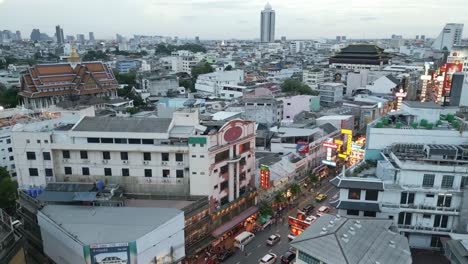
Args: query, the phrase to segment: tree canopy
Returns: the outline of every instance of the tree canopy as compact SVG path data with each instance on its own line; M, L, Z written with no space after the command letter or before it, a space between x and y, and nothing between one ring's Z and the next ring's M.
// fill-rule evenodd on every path
M12 88L8 89L5 87L1 85L0 86L0 106L2 106L5 108L10 108L15 107L18 105L19 101L18 91L16 88Z
M195 86L194 88L197 79L200 74L204 74L214 72L214 70L209 63L205 61L201 61L201 62L194 66L191 70L191 76L192 76L190 85L189 86L192 92L195 92Z
M107 61L109 60L109 56L107 54L100 50L96 51L94 50L90 50L83 56L82 61Z
M224 70L225 71L232 71L233 69L234 68L230 65L229 65L225 67Z
M17 196L17 183L11 179L10 175L7 170L3 167L0 167L0 208L4 209L8 209L15 208L15 204Z
M206 52L206 48L198 44L188 43L189 44L179 45L173 45L169 44L167 45L163 44L159 44L156 46L155 53L161 55L165 54L168 55L172 53L170 52L181 50L187 50L195 53L198 52Z
M132 85L136 85L136 73L132 72L126 73L120 73L116 70L114 68L114 71L113 71L117 81L120 84L127 84L131 86Z
M303 83L298 80L292 79L286 79L281 85L282 91L286 93L302 95L319 95L318 91L313 90L307 85Z

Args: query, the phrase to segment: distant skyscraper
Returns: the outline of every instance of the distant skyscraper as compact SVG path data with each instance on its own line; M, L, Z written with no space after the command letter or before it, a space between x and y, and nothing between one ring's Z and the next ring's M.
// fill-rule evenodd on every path
M452 49L453 45L461 45L462 36L463 32L463 24L449 23L445 25L445 26L439 35L435 40L432 45L432 48L438 50L442 50L445 48L450 51Z
M116 42L118 43L122 43L123 41L123 36L119 34L116 34Z
M39 41L41 38L41 33L39 29L33 29L31 33L30 38L33 41Z
M282 42L285 42L287 40L286 36L282 36L281 39Z
M67 42L71 43L75 41L75 37L70 35L67 35L66 38Z
M421 35L420 39L424 41L425 39L425 35Z
M269 3L267 3L264 10L261 13L261 30L260 35L261 42L274 42L275 38L275 11L274 11Z
M195 39L195 43L199 43L200 41L199 36L196 36Z
M15 34L16 34L16 40L22 40L21 33L18 29Z
M84 34L77 34L76 37L77 42L81 44L84 44L85 42L85 38Z
M57 25L56 28L56 36L57 42L58 44L62 44L66 41L64 41L63 29L59 26L61 25Z
M95 42L94 32L93 34L93 32L89 32L89 41L91 42Z

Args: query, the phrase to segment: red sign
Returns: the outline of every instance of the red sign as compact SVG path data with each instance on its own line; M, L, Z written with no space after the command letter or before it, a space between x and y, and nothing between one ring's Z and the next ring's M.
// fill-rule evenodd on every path
M296 147L296 152L300 153L305 154L309 153L309 143L307 142L302 141L298 141Z
M235 127L229 128L224 134L224 139L229 142L232 141L236 140L240 137L241 137L243 131L241 127L237 126Z
M260 171L260 187L264 189L268 189L270 186L270 173L269 169L266 169L263 165Z
M328 148L337 149L338 147L338 145L332 142L323 142L322 145L323 147Z
M294 228L303 230L307 229L310 225L311 224L305 223L305 222L291 216L289 216L288 223L291 229Z
M443 96L445 96L449 94L451 89L452 81L453 74L456 72L461 72L462 70L463 65L459 62L458 61L454 63L448 63L444 65L446 70L446 73L444 78L443 89Z

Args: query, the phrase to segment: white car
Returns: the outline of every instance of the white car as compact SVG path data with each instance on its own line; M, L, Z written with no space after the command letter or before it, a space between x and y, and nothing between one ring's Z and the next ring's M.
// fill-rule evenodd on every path
M318 216L321 216L329 212L330 211L330 207L326 206L321 206L317 211Z
M305 223L310 224L311 224L317 220L317 217L316 217L312 215L308 217L304 220Z
M277 256L277 255L273 253L269 253L267 254L260 260L260 264L271 264L276 262Z
M290 235L289 233L288 238L290 241L295 239L297 237L295 235L291 234Z
M279 234L273 234L275 235L271 235L266 241L266 244L272 246L274 245L280 241L281 237Z

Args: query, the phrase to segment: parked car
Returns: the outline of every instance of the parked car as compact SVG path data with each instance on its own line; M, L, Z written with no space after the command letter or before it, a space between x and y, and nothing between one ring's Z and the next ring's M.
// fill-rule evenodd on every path
M281 238L279 234L276 234L272 235L267 239L266 244L272 246L279 242Z
M319 193L315 198L316 202L321 202L325 200L326 198L327 200L327 195L323 193Z
M226 251L219 256L218 257L218 261L222 262L226 260L233 255L234 255L235 252L231 250L227 250L229 251Z
M290 234L289 233L288 238L290 241L296 238L296 236L292 234Z
M320 216L325 214L330 211L330 207L326 206L321 206L317 211L317 215Z
M310 204L306 205L301 211L306 215L310 215L314 209L315 208L314 205Z
M295 260L296 256L295 252L289 251L288 250L285 254L280 257L281 261L282 264L286 264L291 263Z
M267 254L260 260L260 264L271 264L276 262L277 256L277 255L273 253L269 253Z
M316 221L317 217L316 217L312 215L308 216L304 221L305 223L310 224L311 224Z

